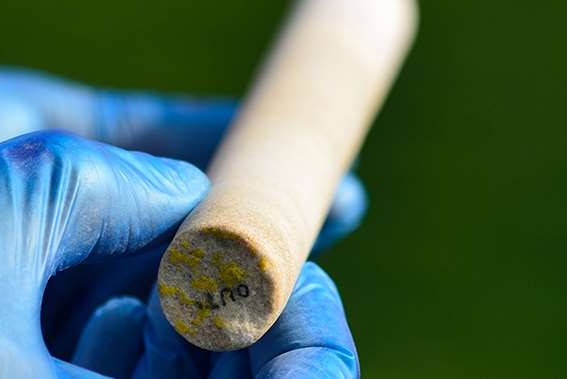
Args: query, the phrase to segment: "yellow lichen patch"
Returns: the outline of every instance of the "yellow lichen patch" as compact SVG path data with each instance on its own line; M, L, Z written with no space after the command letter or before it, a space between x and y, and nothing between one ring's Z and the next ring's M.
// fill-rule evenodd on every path
M233 241L237 241L240 239L233 233L222 229L211 227L210 228L206 228L204 231L208 234L209 234L215 237Z
M180 264L184 264L182 263L188 264L187 256L180 251L177 248L173 247L169 250L169 262L175 265Z
M238 264L233 262L227 263L222 262L221 253L216 251L212 258L212 264L216 267L219 272L220 277L223 283L231 287L235 286L241 282L245 279L247 275L243 268Z
M223 282L225 282L228 286L232 287L242 282L246 277L246 273L242 267L233 262L228 264L224 264L221 268L220 272L220 276Z
M160 296L171 296L175 295L178 290L176 287L166 285L166 284L160 282L158 285L158 289Z
M194 249L190 250L186 253L181 252L181 251L174 247L169 250L169 262L175 265L183 264L193 268L199 264L201 260L205 253L200 249Z
M181 320L177 320L174 322L174 326L175 330L181 334L186 334L193 335L197 332L195 330Z
M179 289L177 289L177 292L179 303L185 305L193 305L195 302L195 300L191 299L189 296Z
M191 281L191 285L194 289L204 291L212 292L216 292L218 288L217 282L212 278L210 277L205 275L201 275Z
M191 321L191 323L197 326L199 325L210 315L211 311L210 309L206 308L201 308L197 313L197 315L195 319Z
M258 261L258 266L260 270L260 271L264 272L267 271L269 263L266 257L261 255Z
M188 255L186 264L193 268L199 264L201 259L193 256L189 256Z
M191 247L190 242L186 240L182 240L180 244L181 244L182 247L186 249L190 249Z
M221 258L221 253L219 252L215 252L211 260L212 263L218 270L221 265L222 265Z
M217 328L222 329L226 327L226 322L222 318L218 316L214 316L213 319L213 323Z
M205 254L203 250L198 248L194 249L193 249L188 252L187 260L187 264L193 268L194 267L198 265L201 261Z
M198 258L202 258L206 255L205 254L203 250L199 248L196 248L189 251L189 254L194 256Z
M196 302L192 299L180 289L176 287L170 286L160 282L158 285L158 289L160 296L172 296L177 295L178 300L180 304L187 305L192 305Z

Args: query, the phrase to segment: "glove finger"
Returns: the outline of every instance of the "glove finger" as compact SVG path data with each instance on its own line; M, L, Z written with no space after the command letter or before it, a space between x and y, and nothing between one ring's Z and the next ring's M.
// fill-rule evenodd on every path
M42 309L42 329L45 341L52 355L65 360L70 360L80 335L90 317L96 309L108 299L119 296L127 295L142 299L148 298L156 278L158 265L166 245L162 245L145 254L126 257L118 260L78 266L72 269L58 273L55 277L51 278L44 293Z
M13 270L22 271L22 265L36 269L43 279L57 271L78 264L88 258L93 259L119 256L151 248L170 239L181 221L205 194L209 186L207 178L198 169L184 162L154 157L144 153L130 152L65 133L52 131L31 133L8 141L0 145L0 186L3 192L14 196L0 199L1 207L7 214L2 220L4 234L18 237L5 241L19 257L9 262L20 265Z
M304 267L291 297L283 313L268 333L255 344L250 347L250 353L252 369L255 378L357 378L359 374L358 358L339 295L331 279L315 263L307 262Z
M55 364L56 376L60 379L113 379L105 376L74 365L64 361L57 359L53 359Z
M363 185L358 177L353 172L349 172L343 179L338 188L326 220L313 248L310 258L315 258L324 250L331 246L355 230L360 224L367 208L367 197Z
M38 125L44 128L56 128L68 130L84 137L91 138L130 149L139 150L158 155L189 161L201 168L205 167L235 112L237 105L235 101L226 99L195 99L180 95L175 96L144 92L93 89L82 85L33 71L20 69L5 68L0 68L0 96L0 112L3 97L18 99L24 105L20 112L37 121L37 115L41 115L41 123L35 123L33 127L14 127L9 130L0 131L0 140L34 130L38 130Z
M28 105L28 101L13 93L7 93L3 91L0 83L0 126L0 142L18 135L39 130L42 128L42 114Z
M145 306L139 300L129 297L112 299L95 311L83 331L72 360L72 364L115 378L129 378L142 352L142 331L146 319Z
M197 99L181 96L168 96L146 93L98 91L99 112L104 113L104 119L95 130L97 139L125 148L143 151L153 154L187 161L202 169L206 168L229 125L236 111L237 104L234 100L224 99Z
M231 379L237 377L241 379L253 378L250 366L250 359L247 350L239 350L237 351L211 354L212 357L211 362L211 369L209 372L208 379Z
M153 290L148 307L148 320L144 329L144 352L133 375L133 379L141 379L162 378L166 379L205 378L208 368L209 353L187 343L170 325L163 315L156 290Z
M0 268L3 323L11 327L1 328L4 339L8 337L11 352L25 351L28 356L35 356L26 363L27 371L42 368L47 365L47 351L43 343L39 326L41 296L49 277L57 271L81 263L90 256L108 257L137 252L169 239L183 218L204 195L208 187L208 180L199 170L184 162L156 158L142 153L133 153L59 132L36 132L12 139L0 144L0 239L3 253ZM24 370L20 364L26 359L23 354L21 360L3 361L0 368L16 375Z

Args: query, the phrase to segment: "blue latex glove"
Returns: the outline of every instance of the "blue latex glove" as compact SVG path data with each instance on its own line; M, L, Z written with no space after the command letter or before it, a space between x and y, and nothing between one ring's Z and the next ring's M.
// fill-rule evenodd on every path
M57 272L86 261L102 260L143 251L168 241L183 218L207 192L209 184L206 176L199 170L185 162L158 158L142 153L134 153L60 132L37 132L18 137L0 144L0 241L2 260L0 269L0 378L45 378L68 377L65 373L67 366L51 358L43 342L40 326L40 310L42 295L48 279ZM79 377L92 377L86 374Z
M283 313L274 326L256 343L247 349L228 353L210 353L186 343L167 322L160 309L158 297L154 290L148 308L135 298L119 298L113 299L96 311L86 327L73 360L75 364L119 378L149 379L154 378L203 378L218 379L241 378L358 378L359 372L356 350L345 317L339 295L331 279L314 263L308 262L304 266L293 293ZM120 337L127 333L129 338Z
M182 96L168 97L146 94L96 90L26 71L4 69L0 71L0 132L7 136L29 131L46 129L54 127L67 129L85 136L128 147L196 162L201 168L206 165L234 112L235 104L230 101L195 101ZM65 353L74 347L74 343L87 317L99 303L118 293L132 293L141 297L150 288L163 246L159 246L154 252L144 256L90 266L84 266L64 272L50 282L44 306L44 329L50 349L59 356L67 357ZM365 209L365 199L362 187L354 175L348 175L341 185L330 213L316 246L327 246L356 227ZM110 357L105 361L109 369L122 367L119 359ZM133 332L129 334L120 333L121 341L134 341L140 336ZM83 336L81 343L83 351L88 351L89 338ZM214 366L203 363L199 368L203 372ZM143 313L138 303L135 307L139 315ZM208 353L200 352L198 356L209 357ZM342 312L337 312L339 319L344 321ZM176 354L165 348L166 354ZM151 346L161 346L156 342ZM194 356L187 362L196 360Z

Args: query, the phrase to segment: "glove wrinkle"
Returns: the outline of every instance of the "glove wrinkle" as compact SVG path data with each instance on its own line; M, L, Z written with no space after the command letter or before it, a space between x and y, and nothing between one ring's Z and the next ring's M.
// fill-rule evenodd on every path
M171 238L175 228L207 192L209 185L206 175L187 163L154 157L145 153L128 152L118 148L83 139L66 132L56 131L31 133L0 143L0 207L5 213L0 219L0 244L4 264L0 265L0 319L3 325L0 329L0 378L36 378L39 372L43 379L56 378L59 372L43 341L40 324L41 298L49 277L59 270L76 265L91 258L96 259L136 253L164 239Z

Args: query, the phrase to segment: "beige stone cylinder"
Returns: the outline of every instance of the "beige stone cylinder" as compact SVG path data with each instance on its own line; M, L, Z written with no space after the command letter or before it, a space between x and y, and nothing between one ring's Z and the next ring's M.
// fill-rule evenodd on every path
M162 307L167 318L174 328L190 342L205 349L223 351L245 348L259 339L276 320L285 306L301 269L321 227L340 179L351 164L374 117L395 78L413 36L416 22L416 9L412 0L303 0L298 3L258 77L243 107L218 151L209 171L213 186L208 196L183 223L161 262L158 283Z

